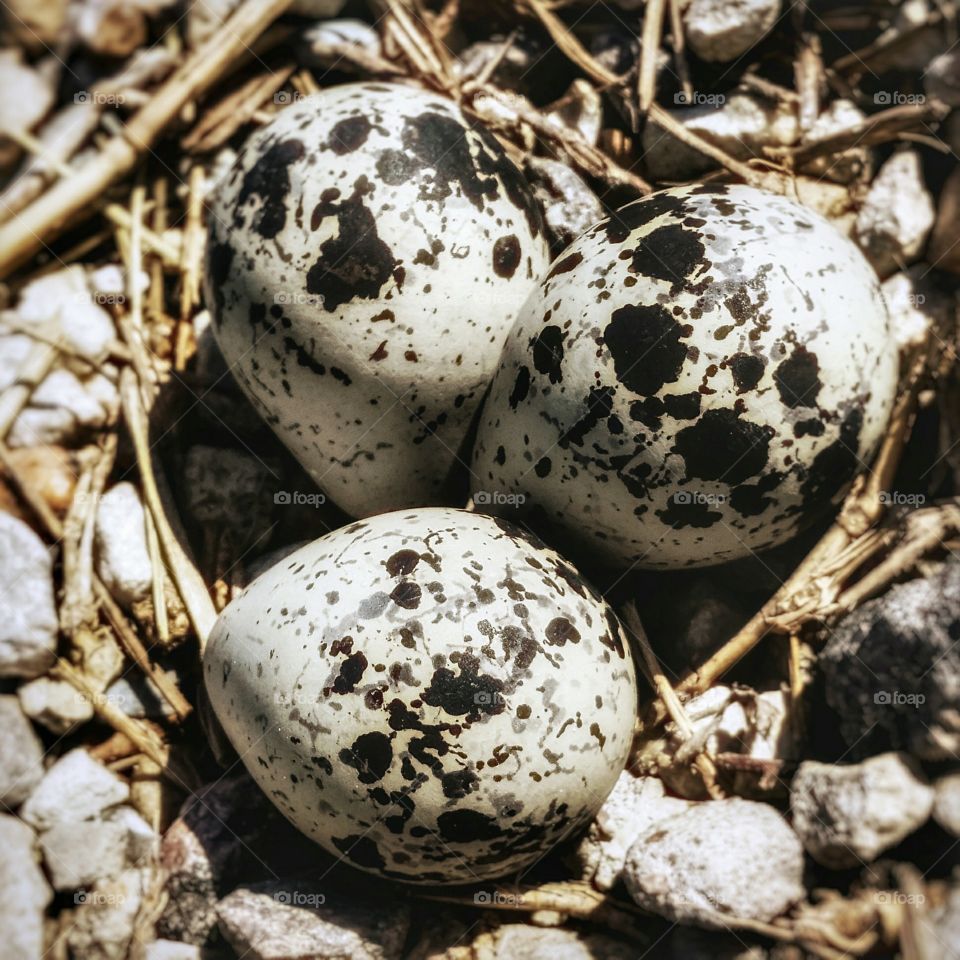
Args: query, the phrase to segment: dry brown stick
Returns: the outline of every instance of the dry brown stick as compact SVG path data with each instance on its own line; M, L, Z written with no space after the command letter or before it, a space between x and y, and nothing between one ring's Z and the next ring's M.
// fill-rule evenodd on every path
M142 404L137 377L129 366L122 371L120 381L121 402L127 426L133 441L141 476L144 498L153 518L166 562L182 599L192 625L198 637L201 654L216 617L216 611L202 578L176 533L173 524L179 525L179 519L162 477L162 467L152 452L149 442L146 414ZM162 482L167 496L162 495L160 486Z
M906 388L898 400L886 435L868 479L857 484L849 495L835 523L774 595L740 631L697 670L690 673L676 686L679 693L691 695L704 691L752 649L773 626L788 630L799 626L826 606L822 597L814 595L818 579L839 554L848 548L852 540L864 534L881 515L883 508L879 493L888 487L897 467L908 433L908 427L915 405L923 357L918 351ZM805 601L798 610L798 597Z
M169 621L165 593L165 570L155 525L150 511L144 511L144 517L147 546L152 568L151 583L151 590L157 639L162 646L166 646L169 641Z
M682 14L682 0L669 0L670 29L674 54L674 62L683 92L687 102L692 102L693 94L693 89L686 57L686 48L685 35Z
M23 149L45 160L53 171L64 181L71 180L78 174L75 169L48 152L46 147L30 133L25 131L14 131L9 134L10 138L16 140ZM143 244L160 257L166 265L174 266L178 257L175 248L160 235L144 228L143 235ZM117 227L129 230L132 226L130 215L126 209L117 203L109 203L103 209L103 215Z
M799 97L799 124L801 133L806 133L813 125L820 113L820 89L823 72L823 66L820 53L820 41L817 34L803 34L795 66L795 81Z
M948 114L949 107L934 101L923 104L907 104L899 105L869 116L859 124L796 147L770 148L770 155L787 158L798 168L819 157L840 153L854 146L869 146L892 139L915 127L940 121Z
M783 193L787 190L788 179L777 174L757 170L747 164L733 158L723 150L688 129L657 104L652 102L649 109L649 119L676 139L711 158L727 170L751 185Z
M683 741L690 741L694 735L694 729L679 698L665 674L651 646L638 614L635 603L625 604L622 617L624 624L635 639L641 651L642 663L649 680L659 696ZM716 780L717 770L713 760L702 751L698 751L694 759L694 765L700 773L706 790L712 799L722 799L724 795Z
M641 113L646 114L654 100L656 92L656 78L657 62L663 30L663 23L668 0L648 0L644 11L641 41L641 56L638 74L638 102Z
M5 439L17 417L27 404L34 390L46 377L53 367L58 354L56 347L41 341L35 341L25 359L19 368L16 381L0 395L0 442Z
M240 53L262 33L264 29L288 7L292 0L245 0L219 30L200 48L161 86L148 103L133 116L122 132L109 139L96 158L79 169L71 179L61 181L27 208L15 219L0 227L0 278L4 277L35 254L77 216L91 208L110 186L131 170L140 155L150 149L170 122L175 119L185 104L202 94Z
M193 310L200 302L200 292L202 272L202 257L204 245L204 237L202 220L205 170L202 164L196 164L191 169L188 182L188 194L185 223L183 232L182 253L180 266L181 280L178 321L180 326L189 323ZM185 359L179 356L176 359L179 370L184 368L178 364ZM177 344L183 339L177 336Z

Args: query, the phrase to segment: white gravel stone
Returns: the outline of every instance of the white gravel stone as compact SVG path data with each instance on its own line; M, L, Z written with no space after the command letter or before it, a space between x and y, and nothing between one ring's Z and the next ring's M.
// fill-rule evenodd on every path
M303 34L299 48L302 62L307 66L323 66L329 64L329 57L325 57L321 51L323 47L338 45L356 46L374 55L379 55L381 51L381 43L379 34L370 24L358 19L344 19L324 20L310 26Z
M881 285L889 310L894 337L901 350L922 343L931 328L947 329L954 307L952 300L937 288L930 276L932 268L926 263L916 263L906 270L892 275Z
M115 485L102 496L98 505L95 528L95 547L98 573L116 600L128 608L151 594L152 568L146 539L145 512L138 490L132 483L122 482Z
M142 674L131 672L112 683L104 693L105 699L130 717L140 719L147 718L155 720L174 717L173 709L161 695L152 681ZM167 676L175 682L179 682L175 671L166 671Z
M810 176L821 177L837 183L849 183L861 174L870 162L870 151L864 147L855 147L848 150L815 158L804 166L803 171ZM833 101L816 119L803 138L804 143L817 141L857 126L866 118L866 114L850 100L841 98Z
M34 280L23 288L17 307L18 320L26 327L37 329L55 342L63 343L69 350L97 363L105 359L116 336L113 320L107 311L97 302L82 266L74 265Z
M684 22L687 41L691 49L703 60L714 62L728 62L738 58L761 40L772 29L780 14L780 0L692 0L686 10Z
M801 764L793 780L791 792L791 810L793 826L810 855L828 868L841 869L868 863L923 825L930 817L935 795L915 761L908 754L892 752L878 755L855 765L826 764L808 760Z
M129 796L129 788L127 784L95 760L83 748L76 748L63 756L48 770L39 784L24 804L20 812L25 821L40 830L48 829L57 823L83 821L96 817L109 808L125 802Z
M0 104L0 130L16 130L22 132L32 130L52 107L55 100L54 90L46 78L24 61L22 50L11 48L0 50L0 88L5 92ZM9 138L0 135L0 166L7 166L15 162L21 151Z
M471 955L490 960L576 960L637 960L639 952L636 946L596 932L583 932L561 928L543 928L524 923L505 923L488 935L481 934L483 946L478 943L471 951Z
M40 960L43 956L43 922L45 909L52 899L52 893L37 862L34 833L26 824L12 816L0 814L0 901L0 954L13 960Z
M935 797L933 809L933 818L944 830L956 837L960 838L960 771L953 773L940 778L935 784Z
M28 525L5 512L0 512L0 652L0 677L35 677L45 672L54 662L58 631L58 624L53 591L52 557L46 546Z
M744 160L761 154L762 148L768 146L784 146L795 142L800 132L795 109L771 104L765 100L745 94L735 93L719 104L707 103L670 111L671 116L690 131L722 149L734 158ZM643 135L644 163L651 178L670 181L690 179L718 165L701 152L683 144L652 122L645 125Z
M40 677L19 686L17 693L23 712L34 721L54 733L61 736L70 733L78 726L92 719L94 713L93 706L89 699L68 682L48 677Z
M584 180L568 165L559 161L543 158L530 157L526 163L533 176L534 192L543 209L546 223L554 239L560 244L565 246L605 216L603 208L594 192Z
M16 418L6 439L10 447L24 447L51 444L69 445L84 433L104 425L117 405L117 391L113 383L101 374L86 375L82 382L72 370L60 367L52 371L33 392L30 403ZM16 381L27 357L35 347L35 341L25 334L0 335L0 390L5 389ZM103 370L112 369L107 364Z
M952 107L960 107L960 53L954 48L935 58L924 73L924 88L927 96L940 100Z
M27 798L40 781L44 773L42 744L28 719L24 714L16 697L12 695L1 695L0 700L0 805L6 809L15 809Z
M160 939L147 944L144 950L144 960L201 960L200 948L196 945L170 940Z
M154 876L151 870L144 868L126 870L114 878L98 880L91 889L76 893L74 898L78 905L67 939L71 957L81 960L127 960L137 917L145 892L154 886Z
M578 857L584 878L590 879L599 890L611 890L619 880L630 847L639 835L645 832L654 824L686 809L691 802L665 795L664 783L656 777L636 777L625 770L620 776L612 791L604 803L578 849Z
M919 154L913 150L903 150L894 154L879 170L871 185L857 218L854 238L881 277L885 277L916 260L921 254L935 220L934 203L924 182Z
M79 823L67 821L55 824L49 829L40 834L40 844L54 888L59 891L71 891L93 884L98 880L115 877L126 868L145 865L157 851L158 837L149 825L131 806L120 806L107 811L102 819L87 820Z
M674 921L721 929L727 916L771 922L804 897L802 844L781 815L770 805L734 798L695 803L685 811L657 823L639 836L630 849L623 873L628 890L638 906Z
M270 883L236 889L217 905L220 932L238 954L251 960L309 960L320 957L343 957L352 960L392 960L400 957L409 924L409 909L402 905L378 900L376 906L353 897L337 897L331 889L302 884L296 885Z

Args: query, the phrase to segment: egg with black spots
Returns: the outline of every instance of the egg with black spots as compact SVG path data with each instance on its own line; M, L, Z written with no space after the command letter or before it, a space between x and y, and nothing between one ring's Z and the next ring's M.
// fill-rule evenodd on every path
M217 185L210 205L206 292L216 338L232 372L259 411L330 499L352 516L364 516L407 506L465 502L467 481L459 450L497 364L507 332L550 259L539 208L524 178L489 132L470 123L450 99L412 87L381 82L336 86L293 103L246 143L232 168Z
M523 517L575 557L586 555L616 567L681 568L721 563L778 545L837 506L856 473L866 468L884 432L897 390L898 357L878 279L858 249L827 221L790 199L740 185L699 185L662 191L635 202L581 236L562 253L526 304L510 336L480 419L472 472L475 503L490 511Z
M637 694L633 659L621 626L609 607L562 557L509 522L456 509L427 508L356 521L296 551L260 576L220 614L203 655L203 673L208 696L221 725L259 786L296 827L336 856L361 869L411 883L466 883L514 874L589 824L626 764L633 736Z

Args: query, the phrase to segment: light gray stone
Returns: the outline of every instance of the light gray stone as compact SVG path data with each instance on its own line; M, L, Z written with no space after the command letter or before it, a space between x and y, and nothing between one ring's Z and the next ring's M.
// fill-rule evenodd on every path
M854 765L828 764L810 761L801 764L793 780L791 792L791 810L793 826L808 852L819 862L833 869L841 869L869 863L884 851L895 845L926 822L933 808L934 794L916 762L905 753L886 753Z
M939 778L935 784L935 799L932 813L935 820L944 830L956 837L960 838L960 771Z
M111 807L125 802L129 796L129 786L118 777L94 759L83 748L77 748L62 756L47 772L20 810L22 818L37 829L44 830L62 822L74 822L92 819Z
M849 183L863 173L870 163L870 151L864 147L856 147L839 153L832 151L827 155L815 158L804 166L803 171L810 176L821 177L839 183ZM814 142L858 126L867 116L852 101L841 98L831 102L816 119L804 137L803 142Z
M960 960L960 883L955 881L945 902L933 910L929 916L930 946L936 953L930 954L940 960Z
M0 814L0 891L0 954L18 960L40 960L43 955L43 921L45 909L52 899L52 893L37 862L34 833L26 824L12 816Z
M106 700L121 710L128 716L136 718L162 719L174 717L173 708L161 695L152 681L140 673L130 673L117 680L108 687L104 694ZM179 682L175 671L166 671L168 677L175 682Z
M800 132L796 111L791 107L773 105L765 100L743 93L735 93L727 98L719 95L718 102L699 103L682 109L669 111L672 117L693 133L720 148L736 159L744 160L761 155L763 147L788 145L795 142ZM670 181L690 179L717 166L716 162L699 151L683 144L651 121L645 125L643 135L644 163L649 174L653 179Z
M53 590L52 557L46 546L28 525L5 512L0 512L0 608L3 612L0 622L0 677L34 677L46 672L55 660L58 626Z
M799 839L779 813L770 805L734 798L696 803L681 813L658 822L638 837L629 851L623 874L629 892L637 905L674 921L722 929L728 916L770 922L803 898L803 850Z
M737 59L766 36L777 21L781 8L780 0L693 0L686 9L684 24L687 41L691 49L703 60L714 62L727 62Z
M606 215L596 195L586 182L568 165L559 161L531 156L526 163L533 176L534 192L543 209L546 224L555 242L564 247Z
M84 268L79 265L73 265L41 277L29 283L22 289L17 308L18 319L24 326L45 334L50 341L63 344L67 349L97 363L105 360L116 334L112 318L98 302L88 284Z
M107 811L103 818L76 822L66 821L55 824L40 835L39 841L54 888L59 891L72 891L118 875L126 868L147 865L151 857L156 853L158 838L152 829L132 807L122 806Z
M640 954L635 944L628 944L600 933L581 933L575 930L560 928L544 928L522 923L505 923L493 932L489 946L485 943L482 953L478 948L475 954L495 960L573 960L636 960Z
M200 948L195 945L177 941L160 939L147 944L144 949L144 960L201 960Z
M345 18L344 19L324 20L310 26L303 34L297 47L299 60L306 66L325 67L330 65L330 58L323 50L332 46L354 46L374 55L380 55L381 49L380 36L371 25L362 20Z
M881 285L890 315L892 331L900 350L922 343L931 329L946 329L952 316L954 305L951 299L937 288L930 275L932 269L927 263L916 263L906 270L894 274Z
M955 49L950 49L933 60L924 73L924 86L926 93L929 97L938 99L952 107L960 107L960 53Z
M115 599L127 608L150 595L153 573L147 543L145 511L139 493L132 483L122 482L115 485L102 496L97 506L95 529L95 542L97 571Z
M43 759L44 753L42 744L28 719L24 714L16 697L12 695L2 695L0 699L0 805L7 809L15 809L27 798L40 781L44 772Z
M47 677L40 677L19 686L17 693L23 712L34 721L60 736L70 733L78 726L92 719L94 711L91 701L68 682Z
M611 890L619 880L629 849L637 837L656 823L680 812L690 805L689 801L667 796L662 781L654 777L635 777L626 770L620 776L612 791L604 803L578 849L578 856L583 876L588 879L600 890Z
M343 957L352 960L393 960L400 957L409 926L409 908L399 903L380 900L368 903L354 896L337 896L333 887L270 883L238 888L219 902L217 909L220 932L237 953L252 960L313 960L320 957Z
M854 238L879 275L885 278L898 269L902 269L920 257L935 220L935 211L933 201L923 179L920 157L916 150L900 150L883 164L873 181L857 217Z
M74 898L77 908L67 936L71 957L77 960L127 960L138 914L145 893L155 886L155 875L149 868L125 870L114 878L98 880L91 889L75 893Z

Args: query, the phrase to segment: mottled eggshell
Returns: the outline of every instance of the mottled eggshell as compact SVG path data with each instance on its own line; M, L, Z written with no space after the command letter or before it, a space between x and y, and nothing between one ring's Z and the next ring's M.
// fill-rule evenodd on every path
M622 629L608 606L559 555L506 521L454 509L429 508L383 515L347 526L299 550L261 576L220 615L204 654L204 678L210 700L226 733L260 787L301 831L357 867L409 882L470 882L513 873L541 858L552 845L588 825L623 769L631 744L636 702L634 665Z
M856 472L867 465L888 420L897 386L897 355L877 278L856 247L816 214L791 200L745 186L704 185L668 190L630 204L582 236L563 253L526 304L510 337L481 419L473 466L474 498L479 507L506 514L519 513L577 555L582 551L617 566L672 568L721 563L781 543L836 504Z
M331 498L350 515L363 516L401 507L443 503L462 441L496 367L503 342L523 302L550 261L539 209L522 175L487 131L470 125L452 101L409 86L367 83L337 86L299 101L250 139L215 192L210 209L206 290L218 343L239 382L274 430Z

